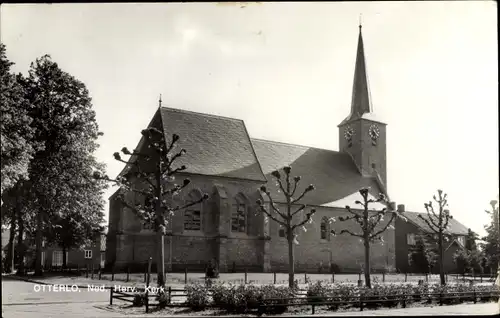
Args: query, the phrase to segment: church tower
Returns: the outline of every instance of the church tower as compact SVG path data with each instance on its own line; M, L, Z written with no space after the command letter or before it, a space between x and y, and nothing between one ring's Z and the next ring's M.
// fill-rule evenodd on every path
M364 52L362 33L360 24L353 85L352 100L350 114L338 125L339 131L339 145L340 151L349 153L363 176L374 176L382 185L383 189L387 192L386 163L386 124L377 119L374 114L371 102Z

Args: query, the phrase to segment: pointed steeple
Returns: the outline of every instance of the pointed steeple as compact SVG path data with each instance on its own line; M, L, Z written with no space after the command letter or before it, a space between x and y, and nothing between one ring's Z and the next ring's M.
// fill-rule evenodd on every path
M354 119L361 118L365 114L373 113L373 112L367 74L362 33L362 26L360 23L359 27L359 31L357 51L353 84L351 107L351 111L348 117L344 119L340 125Z

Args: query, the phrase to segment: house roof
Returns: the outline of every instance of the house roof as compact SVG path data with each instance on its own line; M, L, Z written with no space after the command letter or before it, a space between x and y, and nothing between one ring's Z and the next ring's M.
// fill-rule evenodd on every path
M465 248L457 239L453 239L450 243L445 249L445 251L446 251L452 247L450 246L457 245L461 249Z
M420 215L426 219L430 218L427 212L423 213L417 212L404 212L404 216L411 222L426 232L430 234L431 230L424 220L417 216ZM462 224L454 218L449 220L448 227L449 227L448 231L450 234L461 235L468 235L468 228Z
M253 149L244 122L241 120L171 108L161 107L160 110L162 127L167 140L171 140L174 133L180 136L178 145L186 150L186 154L175 161L179 165L186 165L187 169L183 172L197 174L238 178L265 182L266 180Z
M373 177L362 177L352 159L348 154L335 151L311 147L257 139L251 139L261 166L269 181L267 186L273 198L280 202L284 196L278 192L279 188L270 173L289 164L292 168L291 176L302 176L296 192L299 196L309 184L315 185L315 190L308 193L300 202L309 205L345 207L346 204L356 208L354 201L360 198L358 191L363 187L370 187L370 193L375 196L381 191ZM373 205L376 209L380 207Z

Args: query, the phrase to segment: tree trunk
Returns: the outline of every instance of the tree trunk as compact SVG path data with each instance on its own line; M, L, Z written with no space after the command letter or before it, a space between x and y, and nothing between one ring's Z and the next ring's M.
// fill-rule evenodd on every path
M164 236L162 232L158 230L157 235L157 276L158 286L160 287L165 286L165 272L164 251Z
M23 243L24 237L24 224L22 218L22 214L21 209L16 209L16 214L18 226L18 234L17 249L16 249L18 261L17 272L18 275L24 275L25 269L24 262L25 254L24 241Z
M156 183L156 192L155 194L157 199L156 202L156 217L157 225L156 223L157 243L157 276L158 286L161 287L165 286L165 267L164 234L163 230L165 223L165 217L163 213L162 201L162 193L163 191L161 175L162 169L162 164L161 159L158 164L158 170L155 175Z
M43 223L42 210L38 210L40 211L37 211L37 222L36 237L35 235L36 241L36 248L35 267L35 271L34 275L37 276L42 276L41 258L42 254L42 237L43 239L42 231Z
M365 275L365 284L367 288L371 288L371 284L370 273L371 269L370 260L370 246L369 242L367 238L365 238L364 246L365 262L364 277Z
M288 241L289 271L289 287L292 288L294 287L294 258L293 233L291 233L291 229L287 229L288 237Z
M14 247L15 241L16 221L16 217L15 212L13 212L11 217L10 228L9 237L8 248L7 252L6 259L7 260L5 266L6 266L5 271L7 273L12 273L14 270Z
M439 263L440 281L441 285L445 285L446 281L445 283L444 264L444 258L443 241L443 237L442 233L439 233L439 239L438 243L439 253Z

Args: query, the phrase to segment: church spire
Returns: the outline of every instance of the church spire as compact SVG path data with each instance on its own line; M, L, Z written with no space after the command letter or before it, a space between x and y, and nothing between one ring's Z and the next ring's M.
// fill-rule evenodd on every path
M360 19L358 42L354 76L353 85L351 107L350 115L341 123L341 125L348 121L362 117L365 113L372 113L372 108L366 66L363 41L361 20Z

